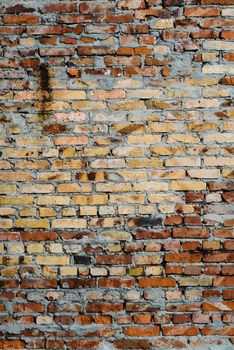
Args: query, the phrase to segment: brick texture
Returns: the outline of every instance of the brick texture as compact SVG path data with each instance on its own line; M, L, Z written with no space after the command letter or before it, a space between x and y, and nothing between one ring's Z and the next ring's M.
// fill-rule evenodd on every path
M40 0L10 1L2 0L0 4L0 145L1 149L0 172L0 349L200 349L231 349L234 342L233 313L233 270L234 182L233 133L234 31L234 0L112 0L68 1Z

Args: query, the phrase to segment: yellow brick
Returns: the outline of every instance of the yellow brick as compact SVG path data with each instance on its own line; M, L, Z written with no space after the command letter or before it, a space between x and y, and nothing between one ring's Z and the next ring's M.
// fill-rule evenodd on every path
M163 165L163 161L157 158L154 158L150 159L132 159L128 160L128 166L134 168L154 167L162 167Z
M28 244L27 248L27 252L30 253L42 253L44 250L44 245L39 243L31 243L33 244Z
M129 206L125 205L122 205L124 206L118 206L118 213L119 215L123 215L134 214L136 210L135 206L127 205Z
M134 133L141 134L145 132L145 126L142 124L113 124L112 127L114 131L124 134Z
M39 196L37 200L37 204L40 205L68 205L70 201L70 197L66 196L51 196L46 195L42 196Z
M98 101L82 100L84 101L80 101L74 102L72 104L72 109L77 110L92 110L90 111L97 110L105 110L106 108L106 103L104 102Z
M179 282L178 280L179 286L212 286L212 277L208 276L195 276L191 277L183 277L179 278Z
M129 268L128 273L130 276L140 276L144 274L144 270L143 267L131 267L133 268Z
M218 83L218 78L214 77L204 77L196 79L192 78L185 78L185 84L188 84L194 86L208 86L217 85Z
M60 136L56 138L55 137L54 144L57 145L86 145L88 142L88 137L86 136Z
M167 191L169 187L167 182L156 182L150 181L148 182L139 182L135 184L134 185L134 190L137 191Z
M220 250L220 245L221 247L220 241L204 241L203 244L203 249L208 250Z
M95 147L93 148L86 148L83 150L83 154L82 155L86 157L91 157L104 156L110 153L110 148L108 147Z
M146 147L117 147L112 150L112 154L116 157L138 157L142 156L144 157L146 155L147 149Z
M37 256L35 260L37 265L69 265L69 257L65 256L47 256L41 255L43 256Z
M49 137L45 136L37 138L35 137L31 137L27 136L29 137L17 137L16 140L16 145L18 146L22 146L24 147L28 145L29 145L31 148L33 144L34 147L39 146L44 146L50 143L50 141ZM29 151L30 153L30 150Z
M71 100L78 100L82 99L82 100L86 98L86 93L85 91L75 90L54 90L52 94L54 100L66 100L64 101Z
M232 143L233 141L233 133L226 133L222 132L222 133L211 134L207 135L204 136L204 143L214 142L219 143Z
M179 108L181 104L180 102L164 101L148 100L150 101L146 101L146 104L147 108L152 109L160 109L164 110L169 109L177 109Z
M234 166L234 157L204 157L204 164L205 168L207 166L215 167L216 166Z
M92 185L88 183L89 184L81 184L74 183L70 184L59 184L57 188L57 191L60 192L65 192L63 193L70 192L91 192L92 190Z
M200 141L199 137L198 136L194 136L185 134L173 134L168 136L168 143L182 142L185 143L199 143Z
M46 208L47 207L43 208L39 208L39 212L41 217L51 217L56 216L56 212L55 209L51 208Z
M149 99L153 98L162 97L162 91L158 89L152 90L154 89L148 89L150 90L144 89L139 89L137 90L129 90L128 93L128 97L132 98Z
M63 149L62 152L63 157L68 158L74 157L76 152L75 148L69 147L70 148Z
M15 227L20 228L49 228L49 221L46 219L17 219L15 222Z
M58 157L59 155L59 150L57 149L47 149L43 151L42 154L43 157L50 158Z
M38 156L38 151L33 149L17 149L19 150L13 149L6 149L4 150L3 151L3 156L6 158L34 158Z
M50 163L46 160L32 160L28 161L24 160L21 160L16 163L15 167L19 169L48 169L50 167Z
M35 43L35 38L31 37L27 37L29 38L20 38L19 44L22 46L33 46Z
M63 276L69 276L67 275L73 276L77 276L77 268L75 267L67 266L69 267L63 266L65 267L60 267L60 274Z
M4 208L3 207L1 208L0 209L0 216L7 216L16 215L17 212L16 209L12 208L6 208L8 207Z
M172 29L174 27L173 20L174 19L157 19L154 26L153 27L153 28L158 29Z
M203 53L202 54L202 61L204 62L217 61L219 58L219 54L217 53L209 52L205 52Z
M24 253L24 247L23 243L18 243L18 242L16 243L8 243L7 248L8 246L8 252L11 254L18 253L22 253L20 254Z
M34 184L30 185L26 184L27 185L21 185L20 188L20 192L23 193L50 193L54 191L54 189L53 185L47 184Z
M120 99L125 97L125 91L120 89L114 89L112 90L95 90L90 92L90 94L91 98L100 100L111 99Z
M156 209L155 206L151 205L140 205L139 208L139 213L142 214L154 214Z
M108 241L131 241L132 239L132 235L130 233L123 231L105 231L99 235L99 239Z
M83 216L96 216L97 214L97 207L93 206L81 206L80 209L80 215Z
M84 164L84 162L83 161L79 159L71 160L59 160L59 159L52 162L52 169L80 169Z
M182 198L178 195L170 194L148 194L148 199L150 203L158 203L165 202L180 203L182 202Z
M19 214L21 217L34 216L36 215L36 208L23 208L19 210Z
M0 273L1 276L6 277L13 277L17 275L17 270L19 270L15 267L3 267L5 268L1 268Z
M151 173L152 179L179 179L185 177L185 171L183 170L153 170Z
M67 172L42 172L38 174L38 180L41 181L67 181L71 180L71 173Z
M226 97L230 96L230 92L232 92L228 89L224 88L204 88L203 91L203 96L206 97L212 98L217 97Z
M220 170L218 169L207 169L203 168L205 169L191 169L187 170L189 176L193 178L219 178L220 176Z
M129 171L122 171L118 173L119 176L126 180L147 180L147 172L142 170L143 171L137 170L131 171L131 170Z
M20 127L16 126L12 126L8 128L7 129L7 134L14 134L12 135L20 134L22 131Z
M54 219L52 222L52 227L55 228L86 228L86 220L84 219Z
M128 136L128 144L150 144L159 143L161 140L161 136L159 135L144 134L142 135L132 135Z
M73 196L72 199L72 204L85 204L83 205L92 204L106 204L108 199L108 195L103 195L99 194L101 195L81 195Z
M123 249L122 248L120 244L114 244L106 246L106 249L110 252L119 252Z
M159 204L159 211L163 214L167 214L175 212L175 210L174 205L170 204L166 204L162 203L163 204Z
M230 131L234 130L234 122L227 122L229 121L223 123L223 130Z
M183 153L185 151L185 147L183 146L178 147L164 146L153 146L151 147L150 148L150 153L153 155L175 155Z
M104 182L106 183L100 183L96 184L96 191L99 192L127 192L131 191L131 184L129 183L110 183Z
M75 208L71 208L67 207L69 208L63 208L62 211L62 216L76 216L76 210Z
M59 101L55 102L56 101L52 101L50 102L36 102L35 105L35 110L39 112L42 110L49 111L58 111L71 108L68 102Z
M145 105L143 101L127 100L123 101L119 101L114 103L109 103L109 109L114 111L123 110L131 111L132 110L143 110L145 109Z
M171 122L165 123L160 123L157 122L149 124L149 128L150 132L157 132L162 133L166 132L168 133L177 131L178 126L177 125L176 123L169 123Z
M62 244L58 243L53 243L49 244L49 251L52 253L63 253L63 249Z
M43 266L42 270L42 274L45 276L52 277L56 277L58 272L58 268L57 267L47 266ZM47 316L40 316L43 317L49 317Z
M100 221L102 227L113 227L119 225L123 226L124 222L123 218L116 217L114 218L100 218L102 219L96 218L90 219L89 224L91 226L96 227L100 227Z
M193 90L185 89L171 89L167 91L166 90L165 94L167 97L172 98L181 98L192 97L192 96L194 92Z
M14 206L27 205L32 205L33 203L33 197L29 196L13 197L2 197L4 196L0 197L0 205L10 205Z
M163 273L163 267L161 266L148 266L150 267L146 267L145 270L145 274L146 276L155 275L162 275Z
M234 176L234 171L230 169L223 169L222 174L223 176L229 178L233 178Z
M188 130L193 132L208 131L213 130L217 128L217 124L213 123L197 123L193 122L195 123L189 123L188 126Z
M193 191L206 190L206 183L201 181L188 181L176 180L171 182L171 186L172 190L181 191Z
M162 256L154 254L156 255L138 255L134 256L134 263L137 265L149 265L160 264L161 260L161 257Z
M0 225L1 229L5 229L12 228L13 226L13 221L10 219L1 219L0 217Z
M199 167L201 162L199 158L181 157L174 157L170 159L168 159L165 161L165 165L171 167L189 167L189 166Z
M0 181L15 182L20 182L29 181L33 180L32 176L29 174L25 172L15 172L17 171L12 172L4 171L6 172L1 171L0 174Z
M14 193L12 194L16 193L16 185L0 185L0 193L3 194L1 193L7 194Z
M143 194L122 194L124 195L118 194L111 194L109 200L110 203L122 204L133 203L140 204L144 203L145 195Z
M123 159L97 159L93 161L92 161L90 165L93 168L124 168L125 166L125 160Z

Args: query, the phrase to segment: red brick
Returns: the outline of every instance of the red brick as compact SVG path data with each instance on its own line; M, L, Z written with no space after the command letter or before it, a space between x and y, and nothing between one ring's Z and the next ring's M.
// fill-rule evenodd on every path
M56 288L57 286L57 281L54 279L35 279L33 280L22 280L20 286L25 289L41 289Z
M86 308L86 312L101 313L118 312L122 310L123 308L123 304L119 303L101 302L103 303L95 302L91 302L87 304Z
M121 340L116 340L114 343L117 349L150 349L150 344L149 340L145 339L125 339Z
M99 344L99 340L69 340L68 339L67 344L68 349L97 349L97 348Z
M214 286L215 286L232 287L234 283L234 279L233 275L232 277L223 277L219 276L221 277L216 277L214 280Z
M104 288L130 288L134 286L135 282L134 278L129 279L123 278L113 278L107 277L109 278L99 278L98 285L99 287Z
M132 260L132 257L129 255L100 255L96 256L96 262L97 264L106 265L116 265L131 264Z
M193 336L199 334L199 331L198 327L190 326L164 326L162 329L162 331L164 336Z
M160 334L160 330L159 326L145 327L143 328L135 326L136 327L129 327L123 328L123 331L125 335L130 336L150 336L156 336Z
M0 339L0 348L3 349L25 349L25 345L24 341L16 339L12 340L6 340L2 339L1 341Z
M207 17L220 16L220 10L217 8L204 8L198 7L200 8L194 7L186 7L184 10L184 15L188 17Z
M33 231L29 232L25 231L26 232L21 232L20 234L23 241L45 241L49 240L53 241L57 239L58 237L57 233L56 232L48 231Z
M153 277L149 278L140 278L139 281L139 287L175 287L175 280L171 278L167 277L163 278Z
M3 23L8 24L23 24L30 25L37 24L39 23L39 19L37 16L29 14L23 14L21 15L8 15L4 16L3 21Z

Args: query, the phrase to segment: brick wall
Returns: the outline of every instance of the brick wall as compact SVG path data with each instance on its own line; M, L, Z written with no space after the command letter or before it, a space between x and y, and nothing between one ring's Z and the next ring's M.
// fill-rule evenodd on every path
M1 109L0 236L0 299L0 349L217 349L230 350L234 341L233 314L233 235L234 213L233 204L233 131L232 86L234 79L233 50L234 0L164 0L28 1L2 0L0 6L0 69Z

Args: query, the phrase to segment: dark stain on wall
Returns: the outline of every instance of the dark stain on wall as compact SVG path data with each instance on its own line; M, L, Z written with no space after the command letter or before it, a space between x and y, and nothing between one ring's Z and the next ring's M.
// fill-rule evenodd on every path
M47 103L52 101L52 90L51 85L49 72L48 68L45 63L41 63L39 67L39 91L40 91L42 95L42 99L40 105L40 115L42 118L42 122L44 122L48 119L50 112L46 110L48 109L46 107Z

